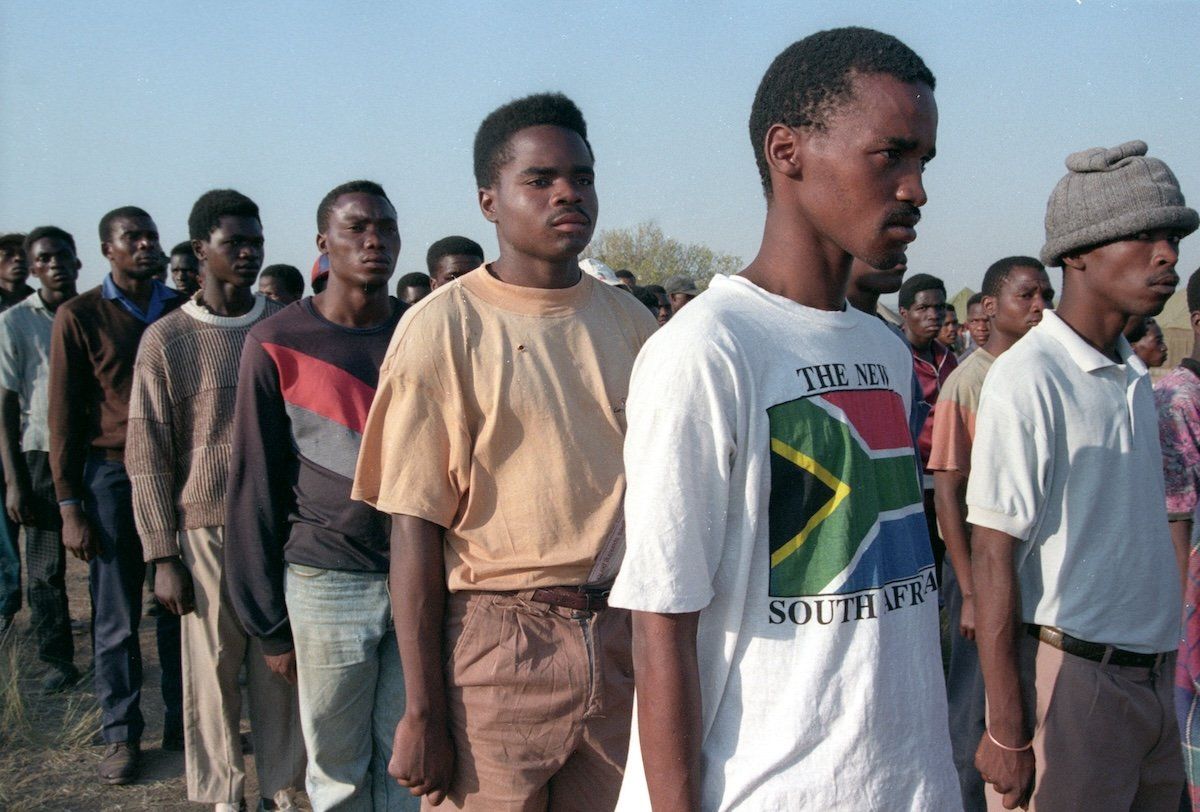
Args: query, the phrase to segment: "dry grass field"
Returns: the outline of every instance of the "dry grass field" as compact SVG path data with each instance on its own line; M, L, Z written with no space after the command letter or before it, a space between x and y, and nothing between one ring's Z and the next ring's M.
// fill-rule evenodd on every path
M143 711L147 725L143 740L143 770L138 782L124 786L100 785L95 774L104 749L98 738L100 712L94 700L90 675L72 690L47 696L38 687L41 672L29 632L29 615L27 606L19 614L14 628L0 641L0 811L21 812L28 810L65 810L87 812L94 810L149 810L171 812L212 808L186 801L183 753L160 750L164 709L159 688L159 666L154 637L154 618L143 618L140 635L144 662ZM87 626L90 611L86 565L68 557L68 583L76 649L75 663L82 671L92 660ZM248 755L246 796L250 810L258 802L253 757Z

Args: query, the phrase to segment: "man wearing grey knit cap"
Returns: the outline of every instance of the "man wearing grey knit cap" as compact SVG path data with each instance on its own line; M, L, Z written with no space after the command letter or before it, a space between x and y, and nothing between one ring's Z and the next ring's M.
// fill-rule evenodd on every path
M1095 148L1072 154L1047 206L1043 262L1063 267L1062 303L994 364L982 390L967 496L977 600L977 638L988 703L987 725L975 761L988 787L989 808L1071 809L1092 798L1106 809L1173 810L1179 806L1184 775L1171 690L1179 625L1181 576L1168 529L1156 413L1147 370L1121 334L1128 317L1157 315L1175 288L1179 240L1197 229L1198 213L1187 207L1175 176L1163 161L1148 156L1145 142L1132 141L1110 149Z

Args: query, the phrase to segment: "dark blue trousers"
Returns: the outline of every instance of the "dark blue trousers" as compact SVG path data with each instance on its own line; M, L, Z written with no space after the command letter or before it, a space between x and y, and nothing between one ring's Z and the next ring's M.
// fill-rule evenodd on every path
M0 496L0 616L14 617L21 608L21 571L17 525L8 518L7 513L3 508L3 496ZM0 494L4 493L4 482L3 469L0 467Z
M92 606L95 688L102 713L102 737L106 743L141 740L144 724L140 706L142 679L142 661L138 633L142 609L142 593L145 570L142 547L133 518L131 486L123 463L94 458L85 465L86 511L99 551L89 565ZM157 641L162 673L161 687L166 710L165 728L182 729L182 685L180 667L180 618L168 613L157 620Z

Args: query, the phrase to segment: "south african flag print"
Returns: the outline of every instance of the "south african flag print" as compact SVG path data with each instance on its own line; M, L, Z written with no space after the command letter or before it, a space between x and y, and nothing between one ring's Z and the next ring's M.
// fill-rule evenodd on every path
M768 409L771 451L771 488L769 504L770 595L776 598L859 592L912 576L933 564L916 465L901 396L889 389L835 391L785 402Z

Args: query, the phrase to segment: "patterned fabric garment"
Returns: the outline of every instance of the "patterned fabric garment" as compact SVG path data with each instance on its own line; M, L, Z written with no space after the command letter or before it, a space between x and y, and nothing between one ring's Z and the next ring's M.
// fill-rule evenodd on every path
M1163 451L1167 509L1170 518L1175 520L1192 516L1200 493L1200 364L1185 358L1184 363L1155 384L1155 400L1159 415L1160 439ZM1200 550L1193 534L1186 584L1183 630L1178 652L1175 685L1176 708L1181 734L1189 797L1193 810L1200 812L1200 615L1197 611L1197 602L1200 597Z

